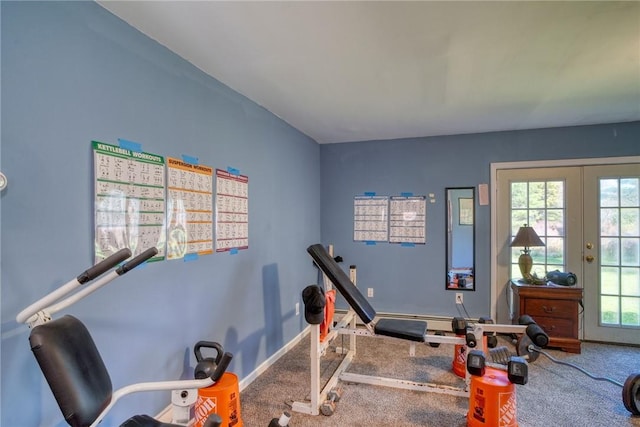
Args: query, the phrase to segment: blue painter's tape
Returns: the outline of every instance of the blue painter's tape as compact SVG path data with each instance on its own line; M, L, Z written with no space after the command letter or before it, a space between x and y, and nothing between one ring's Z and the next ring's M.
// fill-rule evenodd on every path
M365 192L364 195L367 196L374 196L377 194L374 192Z
M239 169L233 168L231 167L227 167L227 172L228 172L234 175L240 175L240 173Z
M400 246L405 247L415 247L415 244L414 243L404 242L400 244L402 245Z
M136 266L135 269L139 269L146 268L147 264L148 261L146 261ZM123 263L119 265L125 264Z
M182 160L186 163L197 165L199 164L198 159L199 158L186 155L183 154L181 157L182 157Z
M413 195L413 193L411 192L402 192L401 195L403 197L412 197Z
M198 254L196 253L187 253L189 254L185 254L183 258L184 262L194 261L198 259Z
M238 253L238 249L237 248L233 248L229 250L229 253L232 255L234 255Z
M134 142L119 138L118 139L118 140L120 148L122 148L130 150L136 152L142 152L142 145L139 143Z
M369 246L374 245L376 245L376 242L374 241L365 241L365 244Z

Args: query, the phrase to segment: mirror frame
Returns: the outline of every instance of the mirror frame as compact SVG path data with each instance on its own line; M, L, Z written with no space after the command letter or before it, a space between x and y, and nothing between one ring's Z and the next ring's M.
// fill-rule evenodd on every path
M446 258L445 263L445 289L457 291L475 291L475 263L476 259L475 254L476 226L476 194L475 187L445 187L445 248L445 254ZM453 244L452 240L453 238L452 234L456 229L471 226L471 247L473 251L472 257L471 274L473 281L471 286L466 285L462 287L456 284L451 284L450 271L453 268L468 267L466 266L451 266L450 261L452 257ZM450 194L452 190L464 190L470 192L472 201L471 224L461 224L461 219L459 201L462 197L451 199ZM462 276L467 272L461 272Z

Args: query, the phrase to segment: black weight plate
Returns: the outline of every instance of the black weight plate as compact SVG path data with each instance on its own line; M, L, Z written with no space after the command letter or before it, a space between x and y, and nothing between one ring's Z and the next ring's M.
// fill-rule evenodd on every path
M623 387L622 394L623 402L626 409L630 412L635 415L640 415L640 373L630 374L626 380Z
M497 346L498 342L497 337L494 335L489 335L487 338L487 343L489 348L494 348Z
M529 351L529 346L534 344L528 335L524 334L518 339L516 346L517 355L523 357L530 363L534 362L539 357L539 353L535 351Z

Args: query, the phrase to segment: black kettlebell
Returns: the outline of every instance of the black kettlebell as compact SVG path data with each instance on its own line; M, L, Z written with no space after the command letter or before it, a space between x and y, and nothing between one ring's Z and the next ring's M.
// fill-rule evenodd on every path
M218 342L200 341L194 345L194 352L197 362L194 372L195 379L203 379L211 377L217 366L220 362L224 353L223 347ZM202 347L214 349L216 352L215 358L209 357L203 358L201 351Z

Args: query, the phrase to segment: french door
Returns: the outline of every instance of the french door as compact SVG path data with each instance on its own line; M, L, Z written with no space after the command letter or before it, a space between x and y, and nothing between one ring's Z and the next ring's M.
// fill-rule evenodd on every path
M597 166L584 167L584 240L583 244L584 322L584 339L588 340L640 344L640 165Z
M497 318L499 322L509 322L513 308L508 287L509 279L521 276L517 265L518 249L509 246L519 227L526 223L534 228L545 244L542 248L532 248L533 272L540 276L554 269L576 273L579 287L584 287L584 315L581 321L581 337L587 340L640 344L640 164L604 165L497 170L496 227L497 262L496 271L497 284L493 298L497 300Z

